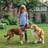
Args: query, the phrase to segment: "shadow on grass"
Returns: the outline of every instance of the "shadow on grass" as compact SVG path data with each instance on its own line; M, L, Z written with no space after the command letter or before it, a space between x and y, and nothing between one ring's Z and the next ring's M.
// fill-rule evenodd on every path
M4 42L0 42L2 44L6 46L32 46L32 47L42 44L40 41L38 44L33 43L35 42L33 41L29 41L28 43L24 41L25 42L21 45L19 41L14 41L10 43Z
M16 42L7 43L7 42L2 43L2 44L11 46L14 45L21 46L20 42L16 41ZM34 43L34 41L30 42L27 42L29 43L25 42L21 45L28 45L32 46L37 45L42 43L40 42L37 44Z

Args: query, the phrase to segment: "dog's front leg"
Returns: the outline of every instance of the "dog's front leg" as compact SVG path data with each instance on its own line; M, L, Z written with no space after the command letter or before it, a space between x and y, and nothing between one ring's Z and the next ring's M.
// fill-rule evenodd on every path
M42 40L42 44L46 43L44 41L44 35L41 36Z
M23 44L23 35L20 35L20 43Z
M36 39L34 43L38 43L39 39L39 37L37 36L35 37Z
M37 44L38 42L38 40L35 40L34 43Z

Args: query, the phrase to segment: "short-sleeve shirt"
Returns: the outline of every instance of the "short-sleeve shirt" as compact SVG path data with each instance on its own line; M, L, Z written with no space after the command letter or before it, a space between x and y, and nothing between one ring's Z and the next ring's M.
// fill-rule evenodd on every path
M26 12L22 13L21 12L19 24L21 25L25 25L27 22L26 18L28 15L28 13Z

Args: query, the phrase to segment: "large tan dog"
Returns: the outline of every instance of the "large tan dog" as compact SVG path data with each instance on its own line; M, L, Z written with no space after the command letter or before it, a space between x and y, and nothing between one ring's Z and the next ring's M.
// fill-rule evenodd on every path
M38 43L38 41L42 40L43 45L44 43L44 31L37 26L38 25L33 24L31 27L32 31L32 35L34 36L36 40L35 39L35 43Z
M4 35L4 37L8 37L7 40L8 43L10 43L10 38L14 36L14 34L21 36L20 37L20 43L23 44L23 40L22 40L25 29L29 28L29 25L27 23L25 26L17 28L13 28L9 29L7 35Z

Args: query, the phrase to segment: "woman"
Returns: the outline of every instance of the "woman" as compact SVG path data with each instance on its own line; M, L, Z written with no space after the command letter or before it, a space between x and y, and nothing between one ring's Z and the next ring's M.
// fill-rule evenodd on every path
M18 26L23 27L21 26L25 26L25 24L28 24L28 14L25 6L24 5L20 5L22 6L19 8L19 13L18 22ZM25 41L28 42L27 31L26 29L25 32Z

